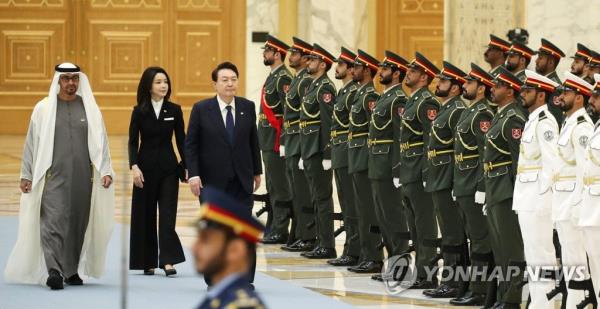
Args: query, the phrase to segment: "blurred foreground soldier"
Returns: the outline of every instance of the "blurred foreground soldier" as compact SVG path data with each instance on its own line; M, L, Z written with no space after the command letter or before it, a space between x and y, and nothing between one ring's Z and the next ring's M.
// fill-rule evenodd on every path
M498 74L499 68L505 64L507 56L508 51L510 50L511 44L508 42L490 33L490 40L484 53L484 60L489 64L491 68L489 72L494 77Z
M553 239L552 204L552 182L553 172L552 167L558 159L556 142L558 138L559 126L546 105L547 98L551 96L559 84L546 77L526 69L525 73L527 77L525 83L521 88L521 95L524 106L529 112L529 117L523 131L521 139L519 160L513 196L513 209L517 213L522 233L527 264L532 267L545 267L549 275L544 277L532 278L529 282L529 290L531 297L531 308L554 308L554 304L546 296L555 286L554 268L556 261Z
M470 241L471 279L468 290L464 296L449 300L451 305L468 306L485 305L489 305L495 303L495 282L486 282L483 276L474 274L486 274L491 273L494 262L490 241L489 228L481 208L485 202L485 194L484 171L482 163L484 150L485 136L490 127L493 114L487 99L493 86L493 76L472 62L470 73L465 77L466 81L463 87L463 98L467 100L466 110L462 113L454 132L454 150L455 162L454 166L453 193L458 207L465 224L466 233ZM487 286L492 289L486 301Z
M580 215L579 224L583 230L584 247L585 247L589 261L590 271L593 283L594 290L597 294L600 289L600 245L600 211L600 180L600 126L596 125L595 130L588 143L587 159L584 168L584 191L582 201L582 206ZM600 112L600 74L594 74L595 86L591 95L589 102L596 112Z
M585 297L585 290L592 289L587 268L587 258L584 246L582 229L578 225L580 217L580 211L584 185L583 179L588 142L594 128L593 124L583 107L591 96L592 86L580 78L569 72L565 72L565 79L559 101L563 110L566 114L566 118L560 130L560 135L558 139L558 155L561 160L556 160L553 167L554 171L553 204L552 215L561 245L561 260L563 265L584 266L584 279L576 275L570 277L565 273L568 289L566 308L575 308Z
M52 290L63 289L63 281L70 285L83 285L78 270L87 276L99 277L103 274L106 249L113 228L114 200L114 191L111 185L114 173L112 169L107 136L101 113L96 103L86 75L81 72L79 67L70 63L57 64L48 96L35 106L27 134L21 170L21 184L20 221L17 242L9 258L5 271L5 280L9 282L34 284L45 282Z
M498 112L493 118L486 136L483 160L485 185L486 190L484 211L487 215L487 219L491 234L494 257L497 265L502 267L502 275L498 290L497 303L502 308L520 308L522 289L522 283L525 267L522 238L516 213L512 209L512 203L515 178L519 154L519 147L523 128L526 120L516 102L516 96L519 92L522 84L518 78L503 68L496 78L494 87L492 89L492 98L498 105ZM518 267L520 272L508 272L509 267Z
M444 270L452 268L454 273L460 269L466 269L465 243L466 245L464 222L453 198L452 190L455 159L454 154L454 133L461 115L465 109L465 105L461 98L462 86L465 82L465 73L450 63L444 60L442 72L436 76L439 80L434 94L442 101L440 109L431 127L429 139L426 147L427 151L428 179L426 183L425 191L431 194L442 238L441 250L443 255ZM437 289L423 291L424 295L435 298L445 298L458 296L459 290L459 281L452 278L442 283Z
M265 308L262 301L254 291L253 285L248 282L248 273L254 262L256 250L256 244L265 227L248 211L248 207L213 187L206 186L202 193L204 202L200 210L199 219L196 224L198 236L193 248L196 270L200 273L211 278L212 285L207 294L206 298L198 307L199 309L232 308Z
M555 70L556 70L561 58L565 56L564 52L548 40L541 38L541 46L538 51L538 55L535 62L535 72L546 77L561 85L561 81ZM547 100L547 103L549 112L553 115L559 125L564 121L564 114L560 107L558 100L560 94L558 90Z

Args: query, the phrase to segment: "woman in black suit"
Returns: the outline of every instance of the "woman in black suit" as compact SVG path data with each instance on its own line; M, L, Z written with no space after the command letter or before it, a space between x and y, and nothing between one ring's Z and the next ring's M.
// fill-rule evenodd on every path
M183 115L180 106L169 101L171 90L170 80L165 70L159 67L149 67L143 73L138 87L137 104L133 110L129 130L129 161L133 176L133 184L130 242L130 269L143 270L145 275L153 275L156 267L162 268L167 276L175 275L176 271L173 265L185 261L181 243L175 229L177 210L179 180L186 181L188 173L185 169L184 146L185 137ZM181 161L179 165L172 144L173 132ZM159 216L158 237L157 236L157 204Z

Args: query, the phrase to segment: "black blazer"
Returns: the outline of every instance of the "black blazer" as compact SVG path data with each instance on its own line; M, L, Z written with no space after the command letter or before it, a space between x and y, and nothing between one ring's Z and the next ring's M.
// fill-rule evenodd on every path
M173 148L172 141L173 132L175 134L177 148L183 164L185 168L185 157L184 146L185 138L183 114L180 106L171 102L164 101L160 111L158 120L151 105L148 111L142 111L139 106L135 106L132 113L129 129L129 140L128 145L129 161L130 167L136 163L143 172L150 171L157 171L168 174L176 171L178 162ZM138 142L141 136L141 143Z
M253 176L262 174L262 166L257 134L255 103L241 97L235 97L235 124L233 145L229 142L222 116L216 96L195 104L191 113L188 128L185 147L189 177L200 176L204 186L208 184L221 189L225 188L230 180L237 176L247 193L253 193Z

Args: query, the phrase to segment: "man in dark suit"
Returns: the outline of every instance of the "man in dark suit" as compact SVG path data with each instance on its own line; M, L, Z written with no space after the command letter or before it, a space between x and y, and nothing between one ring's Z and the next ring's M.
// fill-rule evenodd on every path
M211 98L199 102L195 104L191 113L188 128L185 151L189 174L189 183L192 193L203 201L202 188L207 184L223 191L247 206L247 212L251 213L253 202L253 192L260 186L262 170L261 158L257 134L255 104L247 99L235 96L238 83L238 71L235 65L229 62L225 62L218 65L212 73L212 78L217 95ZM254 276L254 266L249 277L252 283ZM206 278L207 282L210 286L210 279Z

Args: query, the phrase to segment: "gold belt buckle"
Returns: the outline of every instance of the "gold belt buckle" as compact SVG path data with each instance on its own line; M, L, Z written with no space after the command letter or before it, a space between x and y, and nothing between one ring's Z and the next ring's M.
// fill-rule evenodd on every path
M306 127L306 121L300 121L299 125L301 129L302 128Z

